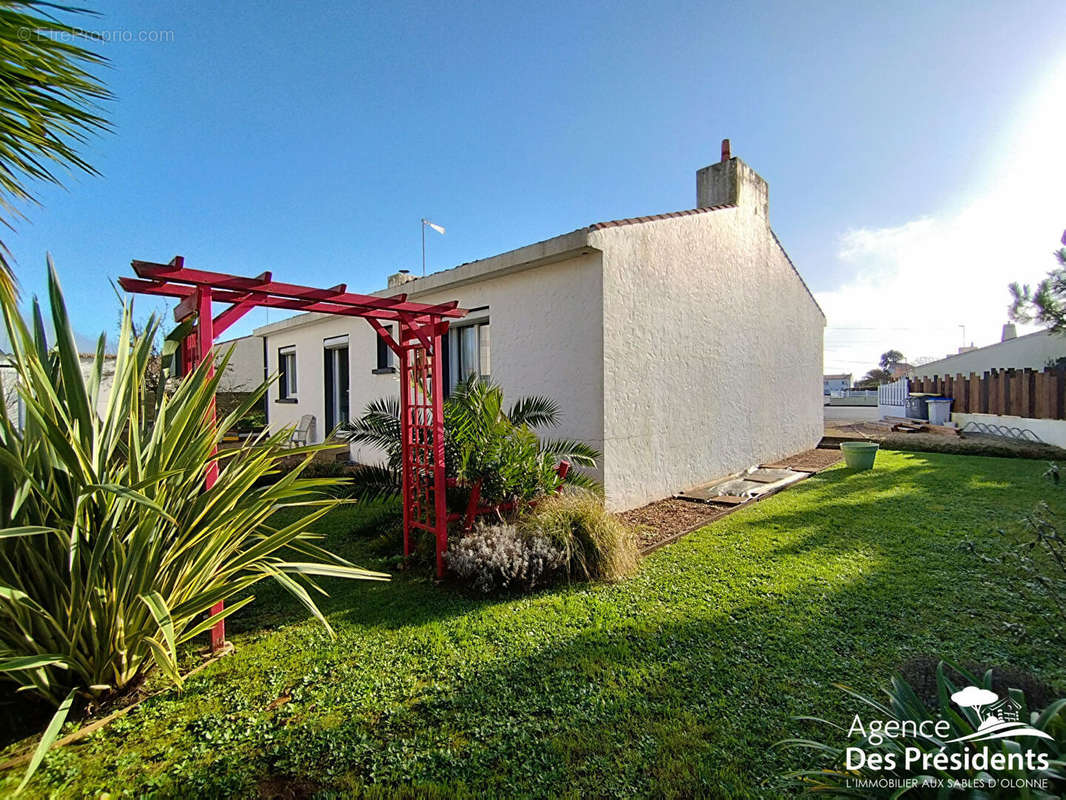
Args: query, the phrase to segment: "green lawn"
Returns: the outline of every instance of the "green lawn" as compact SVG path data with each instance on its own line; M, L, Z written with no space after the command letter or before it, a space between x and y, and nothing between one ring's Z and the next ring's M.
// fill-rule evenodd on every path
M884 451L872 473L833 469L652 554L635 577L617 586L567 586L530 597L490 600L466 597L421 577L399 575L391 584L329 582L324 608L338 635L333 641L299 608L270 588L232 628L237 651L188 681L186 690L156 697L83 743L51 754L32 785L35 793L202 797L235 795L410 796L590 797L649 796L778 797L790 793L781 773L814 764L798 752L770 748L776 740L813 730L791 722L792 715L810 714L845 723L859 706L831 685L834 681L873 691L904 661L923 654L1030 670L1060 690L1066 688L1063 640L1049 615L1021 601L1012 587L1019 577L975 559L960 543L971 536L998 547L996 528L1010 523L1046 495L1061 512L1066 506L1041 478L1042 462ZM331 547L367 566L379 566L370 542L386 517L369 509L335 511L320 525Z

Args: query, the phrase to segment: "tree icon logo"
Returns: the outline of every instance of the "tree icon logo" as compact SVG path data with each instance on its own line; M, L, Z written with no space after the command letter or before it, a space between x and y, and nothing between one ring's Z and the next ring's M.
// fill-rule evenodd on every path
M982 708L993 706L990 710L996 712L1005 707L1014 708L1020 706L1008 696L1003 702L995 692L972 685L951 694L951 700L963 710L965 716L970 716L969 711L976 718L975 733L959 737L948 742L974 742L1017 737L1035 737L1052 740L1052 736L1018 721L1018 713L1013 713L1013 719L1001 719L996 713L982 714Z

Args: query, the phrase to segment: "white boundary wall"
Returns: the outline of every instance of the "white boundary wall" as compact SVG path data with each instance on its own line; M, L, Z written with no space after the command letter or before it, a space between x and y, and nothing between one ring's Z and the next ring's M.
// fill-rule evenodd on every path
M1025 429L1032 431L1043 442L1060 447L1066 448L1066 420L1026 418L1008 415L1000 415L977 413L952 413L952 420L961 428L971 421L978 423Z

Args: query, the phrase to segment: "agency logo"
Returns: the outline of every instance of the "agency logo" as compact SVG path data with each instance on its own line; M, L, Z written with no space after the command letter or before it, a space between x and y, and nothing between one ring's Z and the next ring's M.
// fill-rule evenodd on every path
M959 728L947 719L863 719L856 713L848 730L848 737L862 737L859 746L845 746L845 768L854 778L847 781L851 788L926 786L932 781L939 787L952 789L1006 787L1046 789L1046 778L1014 778L1020 773L1031 774L1048 770L1051 765L1050 755L1026 744L1038 739L1053 740L1052 736L1021 721L1022 705L1008 694L1002 698L993 691L970 685L949 695L953 704L964 711L968 728L973 728L976 716L976 730L958 736ZM952 773L983 776L977 779L938 778L932 776ZM1019 747L988 746L994 740L1015 740ZM898 740L898 746L881 747L887 740Z
M971 685L950 695L952 702L960 707L973 709L980 722L978 730L974 733L949 740L946 744L961 742L975 743L997 739L1031 737L1053 739L1049 734L1031 727L1019 721L1020 704L1008 695L1002 699L994 692ZM988 716L983 716L986 707Z

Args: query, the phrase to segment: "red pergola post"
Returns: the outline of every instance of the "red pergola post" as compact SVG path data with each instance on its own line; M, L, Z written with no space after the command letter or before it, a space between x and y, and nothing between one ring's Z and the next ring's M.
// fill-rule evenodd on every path
M413 495L413 476L412 409L411 395L413 391L411 369L412 356L409 350L402 345L405 339L405 323L401 323L398 335L400 344L394 348L400 363L401 447L402 464L401 475L403 507L403 545L405 559L411 555L410 531L414 520Z
M183 374L210 358L209 374L213 374L213 340L252 308L260 306L365 318L396 354L401 366L401 410L404 516L404 553L410 555L410 530L419 528L435 535L438 576L443 576L447 538L447 528L443 406L442 339L451 318L461 318L468 313L453 302L431 305L409 302L405 293L388 298L350 293L344 284L324 289L274 281L270 272L250 277L185 268L183 257L177 256L168 264L140 261L131 262L137 278L120 277L119 284L129 292L172 297L181 300L174 312L178 322L197 316L195 330L187 336L181 347ZM211 629L211 648L215 652L225 644L225 621L220 619ZM214 457L205 469L204 490L211 490L219 476L218 462ZM399 322L399 342L392 338L381 322ZM217 427L217 411L213 401L206 424ZM214 302L232 304L216 317L212 316ZM212 616L225 610L222 601L211 608Z
M435 332L432 338L432 391L434 481L436 560L438 577L443 577L445 570L444 557L447 547L447 528L444 415L443 410L443 376L440 364L441 359L442 337L441 326L434 326Z
M196 294L198 313L197 323L195 332L200 365L207 359L208 363L208 378L214 375L214 354L213 350L214 334L212 303L212 288L208 286L200 286ZM210 634L210 646L213 653L219 650L225 645L225 620L221 619L212 626ZM219 472L218 461L213 458L207 465L205 476L205 491L210 490L217 481ZM214 398L211 403L207 422L213 430L217 425L217 410ZM220 602L211 607L211 616L220 613L224 610L224 602ZM217 447L212 450L212 457L217 454Z

